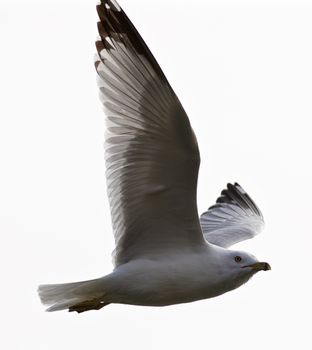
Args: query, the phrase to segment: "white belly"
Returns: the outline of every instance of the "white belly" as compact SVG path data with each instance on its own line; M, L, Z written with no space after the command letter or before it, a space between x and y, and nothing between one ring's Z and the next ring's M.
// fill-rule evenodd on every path
M230 289L225 290L222 281L222 272L209 261L197 254L193 256L190 255L158 260L137 260L119 267L109 276L109 280L107 285L108 289L110 302L152 306L162 306L193 301L213 297L222 294Z

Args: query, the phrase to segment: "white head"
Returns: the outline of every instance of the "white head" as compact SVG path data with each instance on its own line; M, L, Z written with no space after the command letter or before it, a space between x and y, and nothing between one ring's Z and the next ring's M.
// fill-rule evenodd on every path
M226 282L227 288L229 290L235 289L245 283L256 273L260 271L266 271L271 270L270 265L266 262L260 262L252 255L243 251L231 250L226 249L223 255L225 262L223 259L223 267L222 272L223 278Z

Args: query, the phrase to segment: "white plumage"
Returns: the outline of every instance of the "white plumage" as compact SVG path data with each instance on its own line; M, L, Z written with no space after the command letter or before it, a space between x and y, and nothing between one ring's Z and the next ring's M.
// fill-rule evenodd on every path
M49 306L49 311L65 309L80 312L101 308L109 303L160 306L192 301L216 296L235 288L246 282L255 272L270 269L268 264L259 262L250 254L224 249L235 243L253 237L263 227L263 217L256 205L238 184L229 184L213 206L198 219L196 192L200 157L196 139L185 111L155 59L129 19L115 0L103 0L97 8L100 19L98 26L100 38L97 42L96 67L101 100L104 106L107 122L106 145L106 175L116 247L114 254L115 268L111 274L95 280L68 284L39 286L39 294L43 303Z

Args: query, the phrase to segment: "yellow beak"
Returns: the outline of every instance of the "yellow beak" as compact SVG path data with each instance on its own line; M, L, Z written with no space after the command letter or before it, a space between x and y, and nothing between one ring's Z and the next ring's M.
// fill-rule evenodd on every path
M259 262L249 265L243 266L243 268L248 267L249 267L256 271L262 271L260 270L266 271L271 270L271 266L266 262Z

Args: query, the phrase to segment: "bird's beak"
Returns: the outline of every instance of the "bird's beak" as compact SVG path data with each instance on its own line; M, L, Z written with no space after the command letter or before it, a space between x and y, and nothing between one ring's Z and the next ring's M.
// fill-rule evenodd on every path
M255 271L262 271L260 270L266 271L271 270L271 269L270 265L266 262L259 262L249 265L243 266L243 268L249 267L253 269Z

